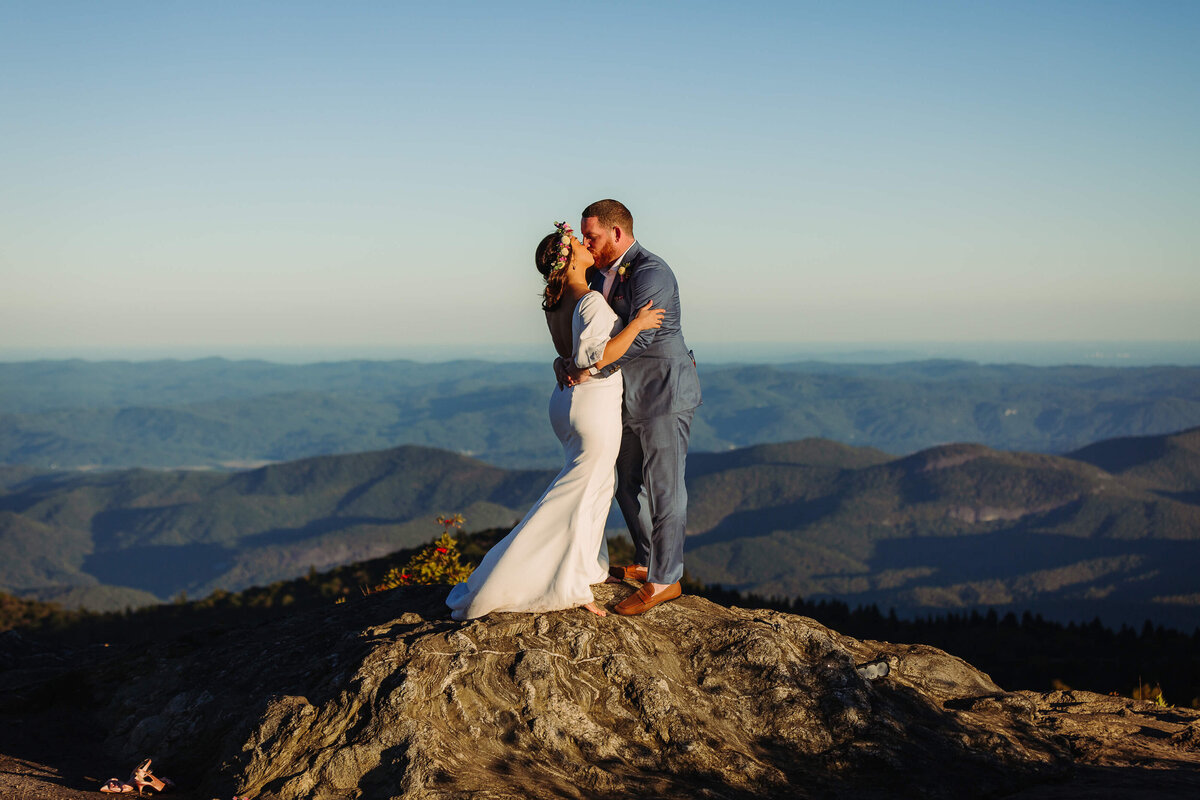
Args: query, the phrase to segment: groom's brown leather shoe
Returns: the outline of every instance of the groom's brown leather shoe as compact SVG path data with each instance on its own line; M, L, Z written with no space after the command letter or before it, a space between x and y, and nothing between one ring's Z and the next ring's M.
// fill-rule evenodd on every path
M632 565L630 566L614 566L609 568L609 574L613 577L619 580L634 580L644 582L648 579L648 567L639 565Z
M657 593L653 592L651 584L646 583L636 592L615 605L614 610L619 614L628 616L640 614L662 602L674 599L681 595L681 584L677 582L669 585Z

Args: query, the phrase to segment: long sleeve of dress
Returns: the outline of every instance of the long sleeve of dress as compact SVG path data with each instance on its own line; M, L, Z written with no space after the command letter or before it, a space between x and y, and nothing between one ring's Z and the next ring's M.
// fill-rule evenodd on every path
M593 291L585 295L578 303L573 323L573 331L575 342L573 357L574 363L580 368L590 367L602 359L606 345L615 333L622 327L620 320L600 294Z

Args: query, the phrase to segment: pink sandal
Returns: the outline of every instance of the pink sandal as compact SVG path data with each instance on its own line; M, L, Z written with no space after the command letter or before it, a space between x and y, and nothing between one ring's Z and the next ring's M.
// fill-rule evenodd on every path
M122 793L137 792L140 796L146 788L159 792L174 786L174 782L166 778L158 778L149 771L151 759L146 759L134 769L128 781L123 782L116 778L112 778L104 785L99 790L104 793Z
M136 791L135 787L116 778L111 778L106 784L101 787L99 791L103 793L123 793Z

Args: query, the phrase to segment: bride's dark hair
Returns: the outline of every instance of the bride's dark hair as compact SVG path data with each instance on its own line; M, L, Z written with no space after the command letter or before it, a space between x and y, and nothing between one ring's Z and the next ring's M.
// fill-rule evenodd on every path
M546 236L540 243L535 252L535 265L540 274L545 278L546 284L542 301L542 308L548 312L558 307L565 292L566 280L566 274L574 256L573 250L565 266L559 269L555 269L558 253L558 246L562 237L562 233L556 232Z

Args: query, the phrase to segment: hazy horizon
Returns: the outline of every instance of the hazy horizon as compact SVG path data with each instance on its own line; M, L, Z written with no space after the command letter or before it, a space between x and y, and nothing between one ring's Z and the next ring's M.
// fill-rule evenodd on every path
M747 342L732 344L689 342L701 366L731 363L786 363L806 361L869 364L942 359L972 361L984 364L1021 364L1033 366L1079 365L1112 367L1129 366L1200 366L1200 341L1155 342L1151 341L1059 342L836 342L802 343ZM498 363L548 361L555 357L550 344L494 343L478 346L346 346L278 347L247 345L218 348L156 347L128 348L92 347L52 348L0 348L0 363L73 360L143 362L165 360L187 361L214 358L233 360L259 360L284 364L302 364L337 361L382 361L401 360L431 363L460 360L478 360Z

